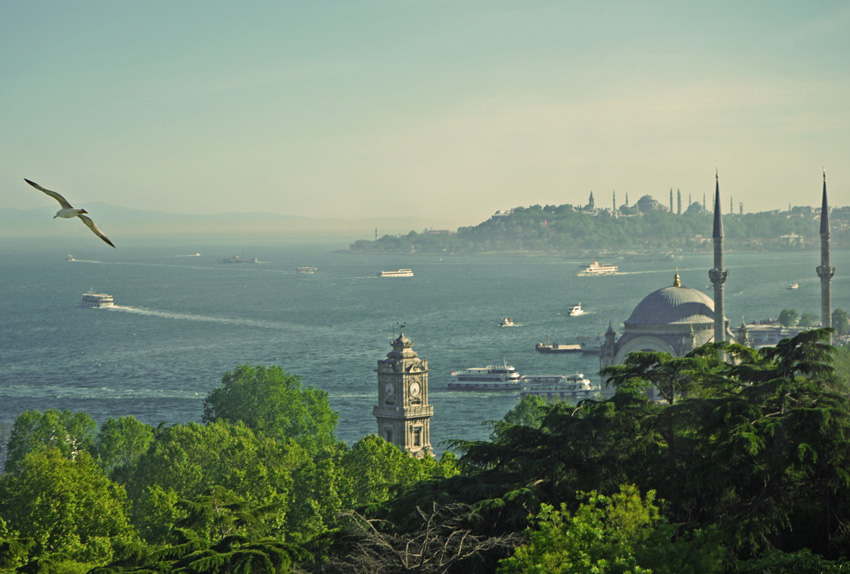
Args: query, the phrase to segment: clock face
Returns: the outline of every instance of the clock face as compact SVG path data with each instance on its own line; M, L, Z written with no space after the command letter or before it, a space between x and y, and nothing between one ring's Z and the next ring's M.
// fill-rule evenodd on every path
M420 384L418 382L414 382L410 385L409 390L410 388L410 394L415 397L419 395L421 388L420 389Z
M394 392L394 385L391 383L387 383L385 386L385 395L388 397L392 396Z

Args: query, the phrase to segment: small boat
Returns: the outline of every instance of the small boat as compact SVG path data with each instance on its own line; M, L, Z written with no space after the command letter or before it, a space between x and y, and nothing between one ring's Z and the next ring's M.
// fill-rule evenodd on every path
M536 343L535 348L538 352L545 353L577 353L582 352L582 346L579 344L550 344L548 335L546 343Z
M597 394L599 387L594 387L591 382L581 372L570 375L528 375L521 377L520 384L522 388L519 396L535 395L551 399L568 399L577 400L589 398Z
M470 368L458 371L452 371L451 375L452 379L445 388L452 390L494 391L515 390L519 388L520 375L513 366L508 365L505 361L502 366L494 365Z
M100 293L95 293L91 291L83 294L80 302L80 306L86 308L98 308L113 307L114 303L113 296L108 294Z
M789 290L795 290L799 288L799 284L795 282L793 283L791 283L788 287Z
M614 265L605 265L601 264L597 261L592 261L594 262L587 266L580 266L578 274L580 276L588 276L605 275L616 274L618 271L618 266Z
M317 267L311 266L301 266L297 267L297 273L300 274L313 274L317 271Z
M397 269L399 270L384 271L380 271L378 274L379 277L412 277L415 275L411 269Z
M585 313L582 308L580 301L579 303L568 308L568 315L572 317L573 316L579 316L584 314Z
M218 263L257 263L259 262L257 257L250 258L246 258L239 255L235 255L230 257L225 257L218 259Z
M75 257L71 254L68 254L66 257L66 261L68 262L72 262L76 261Z
M499 324L500 327L511 327L515 326L515 324L511 317L506 317L500 321Z

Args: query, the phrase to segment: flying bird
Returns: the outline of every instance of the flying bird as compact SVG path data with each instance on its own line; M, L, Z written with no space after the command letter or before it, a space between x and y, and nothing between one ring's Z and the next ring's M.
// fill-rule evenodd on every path
M45 188L38 184L28 179L24 178L27 183L51 197L57 200L62 207L56 214L53 219L57 217L66 218L78 217L91 231L105 242L114 248L115 246L101 230L96 225L93 220L86 216L87 212L83 209L79 208L75 208L60 194Z

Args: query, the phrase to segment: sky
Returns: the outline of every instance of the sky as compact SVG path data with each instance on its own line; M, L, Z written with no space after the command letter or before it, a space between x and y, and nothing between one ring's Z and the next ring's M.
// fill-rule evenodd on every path
M103 202L122 207L188 213L263 212L326 218L419 217L439 228L478 224L497 210L533 205L585 204L592 190L598 207L650 195L667 205L671 188L696 201L712 193L718 170L723 205L750 212L819 204L823 168L827 174L831 205L846 205L850 183L850 3L837 1L615 1L387 0L237 3L205 0L125 2L75 1L0 2L0 208L56 209L55 202L22 182L25 177L64 194L72 203Z

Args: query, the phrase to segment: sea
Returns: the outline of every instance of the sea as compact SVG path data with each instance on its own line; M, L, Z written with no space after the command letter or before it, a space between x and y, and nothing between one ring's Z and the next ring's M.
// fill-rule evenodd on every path
M515 393L477 393L445 390L453 370L507 363L523 374L569 374L579 372L598 382L599 357L581 354L544 355L535 350L536 342L575 343L578 337L596 337L610 325L619 333L634 307L652 291L672 285L677 270L684 285L713 294L707 271L714 265L711 253L687 254L673 260L642 261L600 256L600 263L619 265L620 274L581 278L576 269L592 261L584 255L562 256L527 253L458 255L448 254L369 254L344 252L345 243L268 241L234 247L225 241L194 244L184 240L145 246L59 245L53 242L31 245L20 242L0 249L0 425L5 435L17 415L27 410L67 409L88 412L97 422L129 414L150 425L200 421L206 395L220 384L223 374L243 364L278 365L302 378L303 383L327 391L331 407L340 414L336 437L350 443L378 429L372 410L377 401L376 363L391 351L390 343L402 330L430 367L431 443L439 454L449 439L485 440L491 435L491 425L519 403ZM726 310L734 330L744 317L748 322L776 317L785 307L820 316L819 250L782 252L726 252ZM833 308L850 309L850 251L834 251ZM81 295L90 291L114 295L115 308L80 308ZM413 278L378 278L379 271L412 268ZM235 255L258 259L258 263L220 263L219 259ZM570 318L566 309L580 302L586 314ZM298 274L298 266L316 266L315 274ZM514 319L515 327L498 327L505 316Z

